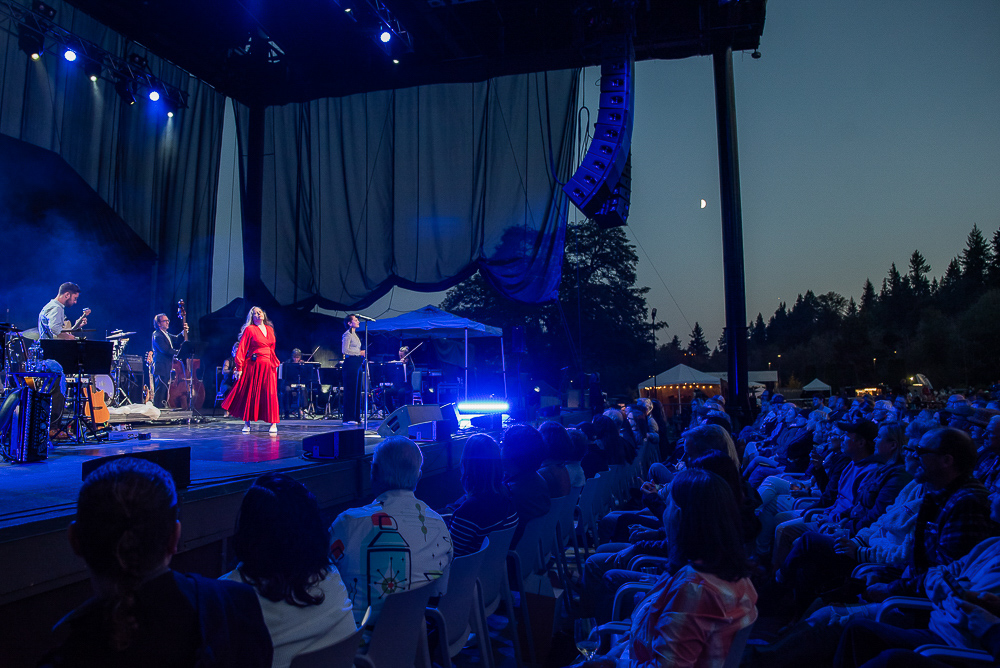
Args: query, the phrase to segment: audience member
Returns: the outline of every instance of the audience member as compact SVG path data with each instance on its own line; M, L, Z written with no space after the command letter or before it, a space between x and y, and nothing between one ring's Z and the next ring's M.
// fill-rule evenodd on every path
M518 516L518 526L512 541L512 547L517 545L526 524L532 520L545 515L551 507L551 498L547 484L538 471L545 445L541 435L534 427L523 425L516 425L506 430L503 438L502 457L506 485L516 508Z
M503 468L500 447L491 436L476 433L467 440L463 450L461 462L461 480L465 494L455 502L450 527L455 558L478 551L482 545L483 539L491 533L516 526L518 522L517 511L503 482Z
M299 653L314 651L334 644L355 632L356 626L346 588L339 574L330 561L328 528L324 525L316 499L301 483L285 475L270 473L258 478L245 495L237 518L232 543L239 565L225 579L249 584L255 588L274 649L272 668L286 668Z
M414 496L414 491L419 480L423 461L421 452L414 442L402 436L391 436L375 446L371 467L371 486L376 499L368 505L343 511L331 525L330 553L351 598L355 621L360 625L369 607L371 611L367 626L373 626L386 596L398 591L408 590L439 578L452 559L451 538L443 518ZM438 586L442 590L448 584L442 581Z
M541 424L538 429L544 444L544 457L538 472L545 480L549 489L550 497L555 498L566 496L570 493L572 486L570 475L565 463L571 455L572 449L572 442L567 431L561 424L551 421L546 421Z
M589 443L585 434L577 428L567 430L568 435L570 436L572 448L568 459L565 463L566 468L570 476L571 487L582 488L585 484L587 478L586 473L582 465L582 461L586 455Z
M39 663L43 666L142 666L148 668L206 665L240 667L271 666L273 648L253 589L247 585L175 572L168 567L179 545L181 532L176 491L170 475L157 465L128 456L107 463L88 475L79 491L76 520L69 527L69 539L74 552L85 560L96 595L60 621L55 630L68 634L64 642Z

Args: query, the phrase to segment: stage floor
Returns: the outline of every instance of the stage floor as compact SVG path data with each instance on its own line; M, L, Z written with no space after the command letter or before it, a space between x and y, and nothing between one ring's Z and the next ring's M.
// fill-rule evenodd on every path
M277 435L268 434L266 423L255 423L250 434L241 433L243 422L229 418L212 418L206 423L163 425L134 425L135 431L150 434L150 440L133 440L79 444L65 444L52 447L46 460L26 464L0 463L0 540L13 538L18 526L72 513L82 480L82 463L97 457L184 446L191 446L191 482L188 492L221 482L254 477L268 471L281 471L314 465L318 462L302 457L302 439L309 435L346 429L339 420L295 420L280 422ZM382 438L374 432L380 422L369 422L369 430L366 434L366 453Z

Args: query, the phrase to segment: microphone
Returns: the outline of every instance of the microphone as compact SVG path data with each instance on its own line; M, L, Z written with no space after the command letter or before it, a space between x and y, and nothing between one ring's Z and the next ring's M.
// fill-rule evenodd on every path
M377 320L374 318L359 314L356 314L356 317L361 321L365 321L374 322Z

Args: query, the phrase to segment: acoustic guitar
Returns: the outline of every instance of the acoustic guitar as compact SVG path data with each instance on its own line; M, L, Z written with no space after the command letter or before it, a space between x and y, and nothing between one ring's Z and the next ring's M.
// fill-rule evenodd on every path
M154 385L153 370L154 364L152 351L148 351L145 358L146 373L145 382L143 389L143 403L148 404L153 402L154 392Z
M84 402L84 413L87 419L96 425L101 426L107 424L110 419L110 412L106 404L106 393L92 384L82 389L83 391L81 398Z

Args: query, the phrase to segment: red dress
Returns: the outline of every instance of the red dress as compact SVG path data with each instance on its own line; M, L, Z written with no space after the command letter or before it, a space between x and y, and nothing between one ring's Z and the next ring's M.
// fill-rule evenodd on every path
M270 423L279 422L280 411L277 393L277 370L279 363L275 353L275 338L273 328L266 325L267 335L263 334L258 326L251 324L244 329L235 356L235 368L241 374L221 406L231 415L242 419L247 422L259 420Z

